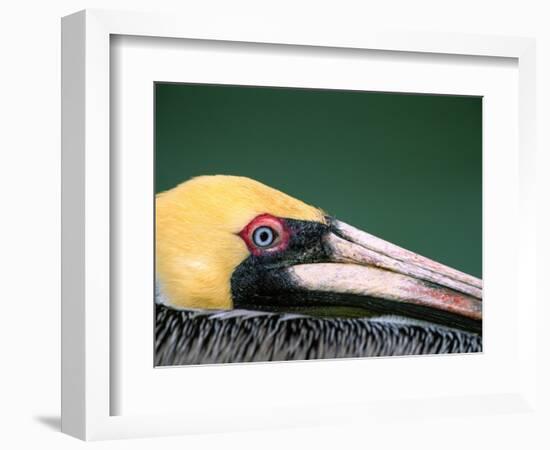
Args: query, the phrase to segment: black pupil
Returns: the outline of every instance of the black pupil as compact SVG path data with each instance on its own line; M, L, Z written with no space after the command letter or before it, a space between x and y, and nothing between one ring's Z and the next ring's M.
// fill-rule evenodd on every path
M254 234L254 242L257 246L262 247L266 247L270 246L273 242L275 237L274 232L271 228L263 226L257 229Z

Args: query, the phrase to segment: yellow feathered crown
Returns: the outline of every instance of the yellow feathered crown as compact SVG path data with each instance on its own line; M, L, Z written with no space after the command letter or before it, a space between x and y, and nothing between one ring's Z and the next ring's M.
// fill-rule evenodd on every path
M158 195L156 199L156 270L157 280L165 297L172 306L188 308L229 309L233 307L230 283L232 274L236 267L250 255L247 247L238 234L248 223L261 214L269 214L277 217L312 221L325 222L324 212L277 190L246 177L215 175L194 178Z

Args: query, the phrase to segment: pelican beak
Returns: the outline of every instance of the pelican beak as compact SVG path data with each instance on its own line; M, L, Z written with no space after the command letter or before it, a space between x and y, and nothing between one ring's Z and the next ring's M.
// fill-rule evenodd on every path
M323 236L323 246L326 257L323 262L294 265L285 269L287 279L294 290L319 294L332 305L359 306L384 314L401 315L443 324L480 333L482 314L482 284L481 280L409 251L334 219L330 219L329 232Z

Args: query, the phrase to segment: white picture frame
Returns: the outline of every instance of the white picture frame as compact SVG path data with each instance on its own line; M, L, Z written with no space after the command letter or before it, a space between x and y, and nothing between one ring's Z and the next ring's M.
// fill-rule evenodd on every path
M217 23L215 29L188 17L176 17L167 15L88 10L65 17L62 23L62 126L62 209L62 431L85 440L151 436L229 430L240 430L328 423L336 419L347 421L369 419L381 414L388 420L400 420L389 412L396 401L403 407L399 415L417 413L434 404L443 415L456 414L468 416L471 403L478 404L477 414L493 414L505 409L520 413L535 409L536 354L529 349L535 348L536 335L535 318L528 314L537 298L533 266L535 259L535 210L530 194L534 177L535 71L535 45L533 39L434 33L421 34L379 30L350 30L346 32L313 34L305 29L280 29L255 22L236 28L229 24ZM519 138L518 146L513 142L519 161L507 168L518 170L519 176L509 187L513 211L521 215L521 220L512 220L514 249L510 273L524 290L521 303L516 302L514 350L517 355L517 371L492 393L466 391L459 398L454 391L443 397L440 391L431 396L424 391L418 398L399 391L392 399L359 400L338 403L333 398L327 405L305 396L304 405L280 402L270 411L237 411L222 404L232 399L221 400L218 414L201 413L200 398L190 399L197 404L192 412L139 411L113 414L115 390L122 388L114 382L112 369L120 355L112 346L117 324L113 322L110 300L113 291L111 273L112 233L111 187L118 182L112 170L110 149L113 144L110 113L113 100L111 71L112 39L114 35L199 40L205 45L226 42L293 45L306 52L318 48L370 50L411 54L411 60L429 55L453 55L508 58L517 61L519 120L516 124ZM240 368L264 377L312 374L320 366L265 364ZM336 378L346 371L361 370L361 362L326 361L323 368ZM221 373L229 377L227 369L212 367L199 375L186 372L198 384L203 377L204 386L193 385L195 390L208 389L207 380ZM459 365L469 365L475 371L477 360L447 360L445 370L462 370ZM386 362L388 371L402 362ZM249 398L250 405L261 400ZM216 74L220 80L228 74ZM232 420L223 420L232 414Z

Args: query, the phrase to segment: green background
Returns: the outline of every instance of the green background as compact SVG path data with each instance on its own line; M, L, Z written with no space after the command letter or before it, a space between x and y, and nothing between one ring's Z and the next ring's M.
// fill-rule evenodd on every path
M476 276L481 276L482 266L482 99L478 97L403 94L348 91L157 83L155 87L155 172L157 193L170 188L194 176L209 174L226 174L248 176L322 208L329 214L378 236Z

